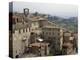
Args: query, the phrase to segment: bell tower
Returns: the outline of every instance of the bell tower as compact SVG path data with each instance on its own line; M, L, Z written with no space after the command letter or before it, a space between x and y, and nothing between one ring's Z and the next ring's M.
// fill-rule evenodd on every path
M24 15L27 17L29 13L29 9L28 8L24 8Z

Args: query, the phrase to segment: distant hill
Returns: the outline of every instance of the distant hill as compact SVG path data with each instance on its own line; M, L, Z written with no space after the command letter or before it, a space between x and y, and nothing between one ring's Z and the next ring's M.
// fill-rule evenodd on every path
M49 21L54 22L60 26L69 30L70 30L74 32L79 32L77 31L78 29L78 17L76 17L64 18L56 16L53 16L49 15L48 17Z

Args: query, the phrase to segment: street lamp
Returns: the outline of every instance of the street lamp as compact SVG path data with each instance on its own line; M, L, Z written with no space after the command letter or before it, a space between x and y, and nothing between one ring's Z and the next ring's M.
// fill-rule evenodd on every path
M38 40L40 43L40 57L41 55L41 42L44 40L40 38Z

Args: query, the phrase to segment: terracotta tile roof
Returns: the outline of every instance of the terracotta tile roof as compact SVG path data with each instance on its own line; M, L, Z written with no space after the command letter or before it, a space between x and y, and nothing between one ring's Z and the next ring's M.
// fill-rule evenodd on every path
M29 47L36 46L38 47L43 46L49 45L49 43L32 43L32 45L31 43Z
M68 47L73 46L73 44L68 42L66 43L65 44L64 42L63 47Z

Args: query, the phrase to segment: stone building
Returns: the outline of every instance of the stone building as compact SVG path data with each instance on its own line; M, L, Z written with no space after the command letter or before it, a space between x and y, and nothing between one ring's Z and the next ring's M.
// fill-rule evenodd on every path
M73 41L74 43L74 37L72 33L73 32L66 31L65 33L64 31L63 40L64 38L63 45L63 52L62 50L63 54L67 55L65 54L74 54L75 52L73 47L74 45Z
M30 44L35 43L36 43L37 34L38 36L41 32L41 28L40 30L39 26L40 28L39 21L36 17L33 18L27 17L22 13L13 13L12 18L12 22L10 19L10 23L11 23L13 24L9 26L11 26L11 30L9 30L10 32L10 42L9 40L10 44L10 49L9 47L10 55L11 57L16 58L21 57L26 51ZM31 34L34 33L33 35ZM32 38L33 37L35 38ZM34 40L34 41L33 42L33 40ZM12 44L11 45L11 43L12 43Z
M50 43L50 47L54 49L52 50L57 53L53 53L56 54L62 50L63 40L63 30L57 27L49 26L44 26L42 29L42 35L44 40Z
M69 42L66 43L64 43L63 46L62 54L65 55L75 54L74 53L73 46L74 45Z
M13 36L12 40L13 38L13 43L12 41L13 45L13 57L17 57L18 55L18 57L24 54L22 53L25 53L25 48L28 46L29 42L28 44L30 35L29 26L28 28L27 24L18 23L14 25L13 26L12 38Z
M25 52L26 46L27 48L29 44L30 32L29 24L24 21L25 15L22 13L13 13L12 15L10 14L11 15L10 18L9 23L10 27L9 25L10 30L9 28L10 34L9 32L10 36L9 43L10 43L9 48L10 46L9 50L10 52L9 56L15 58L17 58L23 55Z
M31 51L33 50L38 53L41 52L41 56L48 55L49 55L50 49L53 51L54 51L54 53L52 52L50 53L56 54L60 54L63 48L63 40L64 38L66 42L66 40L63 36L63 29L57 26L55 23L48 21L48 19L40 16L35 16L31 14L30 15L28 10L28 13L25 14L25 10L24 8L24 13L13 13L12 20L13 21L10 20L11 23L12 21L12 31L10 29L10 33L12 33L12 35L10 35L10 42L12 42L12 44L10 46L10 52L12 52L12 57L16 58L20 57L26 52L29 47ZM37 41L37 38L42 38L44 41L40 43L41 42ZM40 49L41 48L41 51L39 51ZM41 47L40 46L41 43Z
M33 43L28 46L31 48L33 54L36 54L38 56L45 56L49 55L49 46L48 48L49 43L45 43L35 42L37 43Z

